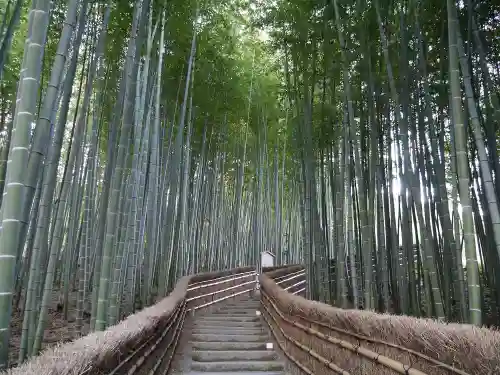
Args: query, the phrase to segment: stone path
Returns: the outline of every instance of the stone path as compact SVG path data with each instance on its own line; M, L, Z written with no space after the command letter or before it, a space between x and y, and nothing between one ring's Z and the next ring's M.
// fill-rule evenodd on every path
M257 299L247 298L249 299L234 301L224 305L217 310L200 316L195 316L192 326L191 339L189 344L190 350L185 353L183 375L215 375L224 374L253 375L285 375L284 364L275 351L270 339L265 323L257 313L260 303Z

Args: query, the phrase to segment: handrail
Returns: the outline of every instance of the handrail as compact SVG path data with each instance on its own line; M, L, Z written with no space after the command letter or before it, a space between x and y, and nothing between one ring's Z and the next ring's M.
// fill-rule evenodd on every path
M282 318L298 328L312 335L348 350L356 349L356 354L368 357L381 365L394 365L399 368L394 370L402 374L424 374L426 373L412 367L412 365L405 365L399 366L400 361L387 357L388 361L382 356L377 353L371 351L365 347L360 347L360 342L364 341L389 347L419 358L425 361L430 365L460 375L470 375L470 373L411 349L406 348L399 345L358 334L319 321L299 312L293 316L305 322L305 326L299 323L286 317ZM333 331L343 335L350 336L358 340L357 346L348 341L342 340L328 334L324 330L318 331L312 328L314 326ZM261 296L273 304L278 314L283 314L273 302L273 299L277 297L269 294L265 284L261 288ZM285 291L303 283L303 281L289 287L280 289L291 295L295 295L305 291L305 287L293 292ZM277 284L274 280L266 275L262 275L270 282L269 286L272 284ZM378 362L379 358L386 363L384 364ZM288 316L292 313L288 311Z
M155 341L156 335L152 335L135 350L120 362L108 375L114 375L121 371L127 371L122 369L130 362L139 354L144 350L147 349L150 344ZM176 309L174 314L170 318L167 324L167 328L163 330L163 334L160 337L160 341L168 331L171 326L177 317L180 309Z
M283 275L273 279L278 285L282 280L292 276L305 274L305 270L301 270L288 274Z
M187 292L191 292L191 291L208 287L222 284L236 280L244 278L251 276L256 275L256 274L257 273L255 271L244 273L240 274L232 275L231 274L232 278L228 278L227 280L223 280L214 282L210 282L200 285L196 286L193 288L189 288L188 287Z
M266 298L274 310L282 320L295 327L303 331L335 345L351 351L401 374L410 375L427 375L427 374L415 368L411 368L411 364L407 365L388 357L382 355L359 345L355 345L349 342L326 335L312 328L307 327L288 318L282 313L265 291L262 291L262 296ZM328 366L329 361L319 356L312 355ZM275 319L269 311L267 306L263 304L268 313Z
M285 288L282 290L288 291L288 290L293 288L299 285L305 284L306 280L301 280L303 281L299 281L299 282Z
M275 279L272 280L279 284L290 279L296 278L301 276L305 276L305 271L303 270L301 271L300 271L285 275L279 277Z
M257 279L253 276L257 276L257 272L255 271L250 271L227 276L220 278L216 282L206 281L202 284L198 284L193 288L188 289L188 293L193 291L224 284L244 279L252 278L251 280L226 287L226 288L217 290L191 297L186 299L186 303L188 303L208 297L212 297L211 301L189 308L188 311L193 312L201 308L206 307L221 301L252 291L255 287L253 286L242 291L233 292L228 295L217 298L216 296L248 285L257 284Z
M304 267L300 265L295 264L293 265L289 265L274 269L269 271L263 272L262 271L262 275L264 275L268 278L274 280L274 281L283 279L284 278L288 278L291 276L305 272L305 271Z
M132 373L142 366L146 358L164 341L174 324L176 324L175 334L179 327L179 323L184 320L186 303L185 301L178 306L173 314L168 319L166 327L157 331L159 335L152 335L141 345L117 365L109 374L110 375L125 373ZM135 363L131 364L131 368L127 369L123 369L130 363L135 359ZM169 349L174 340L171 341L168 346ZM176 319L179 317L179 313L182 314L181 319Z
M376 339L362 335L351 332L340 328L328 325L322 322L315 321L303 315L297 316L308 323L337 332L343 335L351 336L359 340L366 341L371 343L378 344L393 348L401 351L406 352L420 358L448 371L453 372L459 375L470 375L470 373L461 370L414 350L403 347L402 346L385 341ZM305 290L303 287L302 289L290 294L297 294Z
M193 308L188 310L189 311L196 310L203 307L207 307L208 306L227 299L233 297L249 292L253 290L253 288L251 288L226 296L225 296L219 299L215 300L209 302Z
M229 275L209 280L202 281L193 283L188 286L187 292L188 292L201 288L219 284L219 283L223 283L229 281L230 281L236 276L248 275L249 276L253 274L256 274L256 271L250 271L242 273L241 273L234 275Z
M286 282L300 277L305 275L305 272L304 272L300 274L297 274L286 279L282 279L281 281L275 283L278 285L282 285L281 284Z
M219 290L201 295L189 298L185 301L190 302L200 298L212 296L216 294L222 293L229 290L235 289L242 286L250 284L255 283L255 280L253 280L233 286L230 287L222 290Z
M42 373L61 375L68 372L88 375L144 373L150 375L165 374L169 370L177 348L187 312L201 309L208 306L252 291L256 282L256 273L253 267L241 267L229 270L203 273L182 277L168 296L159 300L157 304L145 308L138 312L127 317L122 321L102 332L95 332L71 342L48 348L40 355L12 369L10 375L38 375ZM79 356L71 355L78 352Z
M262 304L266 313L269 315L276 325L285 339L292 343L304 352L320 361L323 364L338 374L345 375L351 375L349 372L344 370L332 362L327 359L323 357L312 349L303 344L296 340L285 332L278 322L276 318L270 312L268 307L264 304ZM310 375L316 374L313 371L302 364L289 353L285 349L283 344L277 339L275 331L268 320L264 314L264 319L270 328L272 334L278 344L285 355L293 361L300 369Z
M294 295L296 295L304 291L305 291L306 288L304 288L306 287L302 288L294 292L288 292Z

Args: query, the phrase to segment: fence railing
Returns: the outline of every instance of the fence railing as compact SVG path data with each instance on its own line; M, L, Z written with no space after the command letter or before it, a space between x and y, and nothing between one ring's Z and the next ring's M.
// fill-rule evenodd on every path
M88 375L145 373L151 375L167 373L171 365L188 312L198 311L220 302L249 292L254 289L257 281L255 267L244 267L218 272L203 273L184 277L179 280L171 294L154 305L128 317L103 332L95 332L72 342L50 348L23 364L7 372L12 375L38 375L43 374L58 375L77 374Z
M500 374L500 333L483 328L464 325L445 324L431 320L379 314L367 311L340 309L296 295L305 289L305 277L297 267L289 267L263 274L259 276L262 307L262 315L266 321L281 351L300 374L337 374L352 375L371 374L446 375L450 374L469 375Z
M265 268L259 277L262 313L281 351L302 374L355 374L462 375L475 375L500 374L500 333L486 329L463 325L444 324L429 320L377 314L369 311L345 310L308 300L298 295L305 291L306 283L304 268L299 266ZM223 271L199 274L181 278L170 295L157 303L127 318L103 332L95 332L70 343L50 348L28 362L6 372L11 375L65 375L74 374L89 375L142 373L152 375L168 373L180 339L180 335L189 312L194 313L226 300L252 291L256 285L256 272L252 266Z
M205 308L228 299L247 293L255 289L257 272L254 270L233 274L235 275L226 276L199 283L190 286L187 290L186 300L188 304L188 311L194 311Z
M23 364L6 372L11 375L38 375L42 374L59 375L79 374L84 375L99 375L106 374L113 375L139 373L154 375L167 373L172 364L186 318L189 312L194 313L226 300L248 293L255 289L257 281L257 275L254 267L244 267L223 271L198 274L181 278L169 296L135 314L129 316L117 324L102 332L95 332L74 341L47 349L38 356ZM264 268L262 271L279 279L280 286L293 292L299 292L303 286L305 274L302 266Z
M266 273L267 277L271 278L272 280L284 290L292 294L299 295L304 295L306 290L306 281L305 268L301 265L293 265L279 268Z
M243 277L250 274L255 275L256 273L255 269L252 269L251 271L239 273L240 274L233 275L233 274L225 276L215 278L208 281L202 281L191 283L190 283L188 288L187 291L189 292L197 289L202 288L207 286L207 284L222 283L226 281L227 280L237 277Z

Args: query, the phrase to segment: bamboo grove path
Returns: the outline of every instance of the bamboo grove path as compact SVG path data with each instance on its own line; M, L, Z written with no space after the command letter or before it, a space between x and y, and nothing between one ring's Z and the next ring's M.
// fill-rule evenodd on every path
M304 267L296 265L266 269L260 275L251 267L191 276L181 279L170 296L102 332L94 333L68 344L48 350L18 368L10 370L10 375L57 375L61 374L106 375L204 375L230 374L249 375L317 374L402 374L413 375L456 374L463 375L500 373L491 370L499 365L498 354L487 356L485 351L479 352L480 342L473 343L475 331L472 326L453 335L446 325L413 318L384 316L370 312L337 309L302 297L306 289L306 279ZM388 326L396 327L395 322L403 323L404 330L398 339L396 331L390 332ZM481 330L478 337L491 343L497 336L486 337ZM380 339L380 326L387 337ZM433 337L438 337L440 341L433 347ZM93 349L89 343L98 341L98 345ZM426 344L415 350L417 342ZM407 345L400 344L405 336ZM449 343L443 339L449 335ZM343 314L348 318L341 321Z

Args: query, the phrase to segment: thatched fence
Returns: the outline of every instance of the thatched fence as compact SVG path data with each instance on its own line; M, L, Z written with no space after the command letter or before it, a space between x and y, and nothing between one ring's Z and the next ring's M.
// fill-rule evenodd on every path
M500 333L489 329L459 324L444 324L432 320L382 314L366 311L340 309L319 302L311 301L288 292L274 281L289 278L292 273L299 271L298 266L287 268L260 275L262 306L263 314L282 352L293 365L294 373L301 374L353 374L388 375L393 374L430 375L466 374L473 375L489 375L500 374Z
M154 369L156 374L168 371L175 353L186 315L188 311L208 307L214 303L249 291L254 288L256 276L254 267L244 267L224 271L198 274L181 278L170 295L154 305L128 317L105 331L92 333L72 342L51 347L29 361L4 373L11 375L117 375L134 372L147 373Z

